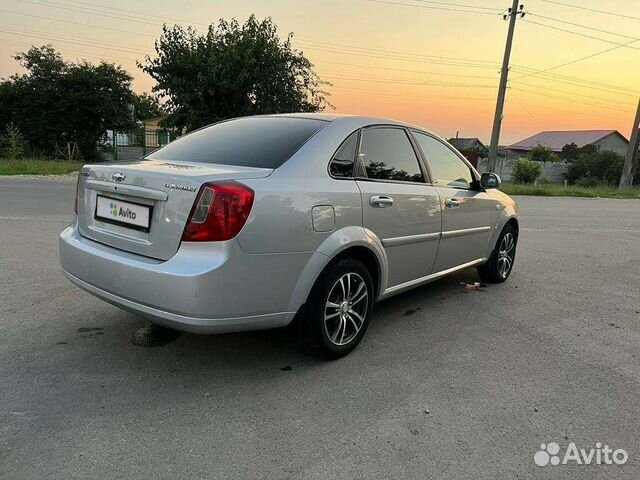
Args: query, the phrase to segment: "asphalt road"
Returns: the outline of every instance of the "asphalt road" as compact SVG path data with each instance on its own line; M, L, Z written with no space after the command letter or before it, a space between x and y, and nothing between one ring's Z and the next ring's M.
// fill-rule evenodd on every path
M473 269L379 304L367 335L357 351L340 361L324 363L300 351L285 332L276 331L204 337L185 334L163 347L147 348L131 345L131 334L146 322L98 300L69 284L58 268L57 235L71 219L75 181L0 179L0 479L188 479L211 478L229 479L472 478L640 478L640 201L519 197L522 229L515 269L508 283L468 292L459 283L478 280ZM534 465L533 457L542 442L591 449L598 441L629 452L626 465Z

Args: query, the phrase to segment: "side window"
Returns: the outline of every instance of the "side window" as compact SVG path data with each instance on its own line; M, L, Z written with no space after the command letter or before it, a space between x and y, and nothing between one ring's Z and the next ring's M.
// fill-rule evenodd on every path
M423 152L429 165L433 177L432 181L434 185L455 188L470 188L473 178L469 167L447 146L433 137L417 132L413 132L415 137Z
M404 129L394 128L373 128L363 130L360 151L360 157L364 165L368 178L376 179L418 182L424 182L424 177L420 169L418 160L408 137Z
M330 174L335 177L345 177L349 178L353 176L358 137L358 132L354 132L344 141L334 156L329 167Z

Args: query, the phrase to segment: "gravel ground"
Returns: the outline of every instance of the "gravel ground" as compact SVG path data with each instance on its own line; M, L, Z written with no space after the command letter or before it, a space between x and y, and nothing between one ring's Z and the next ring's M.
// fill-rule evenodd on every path
M215 336L183 335L162 347L148 348L131 345L132 333L146 322L81 292L63 278L58 266L57 235L70 220L75 184L69 180L2 178L0 188L0 479L185 479L208 478L232 479L469 478L587 478L636 479L640 477L640 350L640 200L520 197L522 230L515 269L508 283L469 291L459 284L478 280L475 270L466 271L378 304L368 335L355 353L337 362L322 362L298 350L287 332L273 331ZM541 443L558 442L563 452L570 442L588 450L600 442L628 451L626 465L535 465L533 458Z

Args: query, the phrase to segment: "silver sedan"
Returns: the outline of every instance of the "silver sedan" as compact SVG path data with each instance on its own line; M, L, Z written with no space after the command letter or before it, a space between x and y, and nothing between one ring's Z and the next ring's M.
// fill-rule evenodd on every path
M83 166L78 179L75 220L60 235L60 259L65 274L73 283L107 302L148 318L161 325L196 333L213 333L283 327L297 319L316 350L330 359L352 352L365 334L375 302L462 269L475 267L484 281L503 282L509 277L514 263L519 226L516 203L497 189L501 181L495 174L480 174L447 142L423 128L387 119L317 114L291 114L240 118L218 123L191 133L140 160Z

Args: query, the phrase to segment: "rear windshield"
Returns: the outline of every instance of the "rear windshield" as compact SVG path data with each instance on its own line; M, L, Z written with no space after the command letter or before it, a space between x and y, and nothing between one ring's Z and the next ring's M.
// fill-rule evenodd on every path
M289 159L304 143L327 123L321 120L285 117L246 117L218 123L194 132L169 144L146 157L150 159L207 163L268 168L277 168Z

